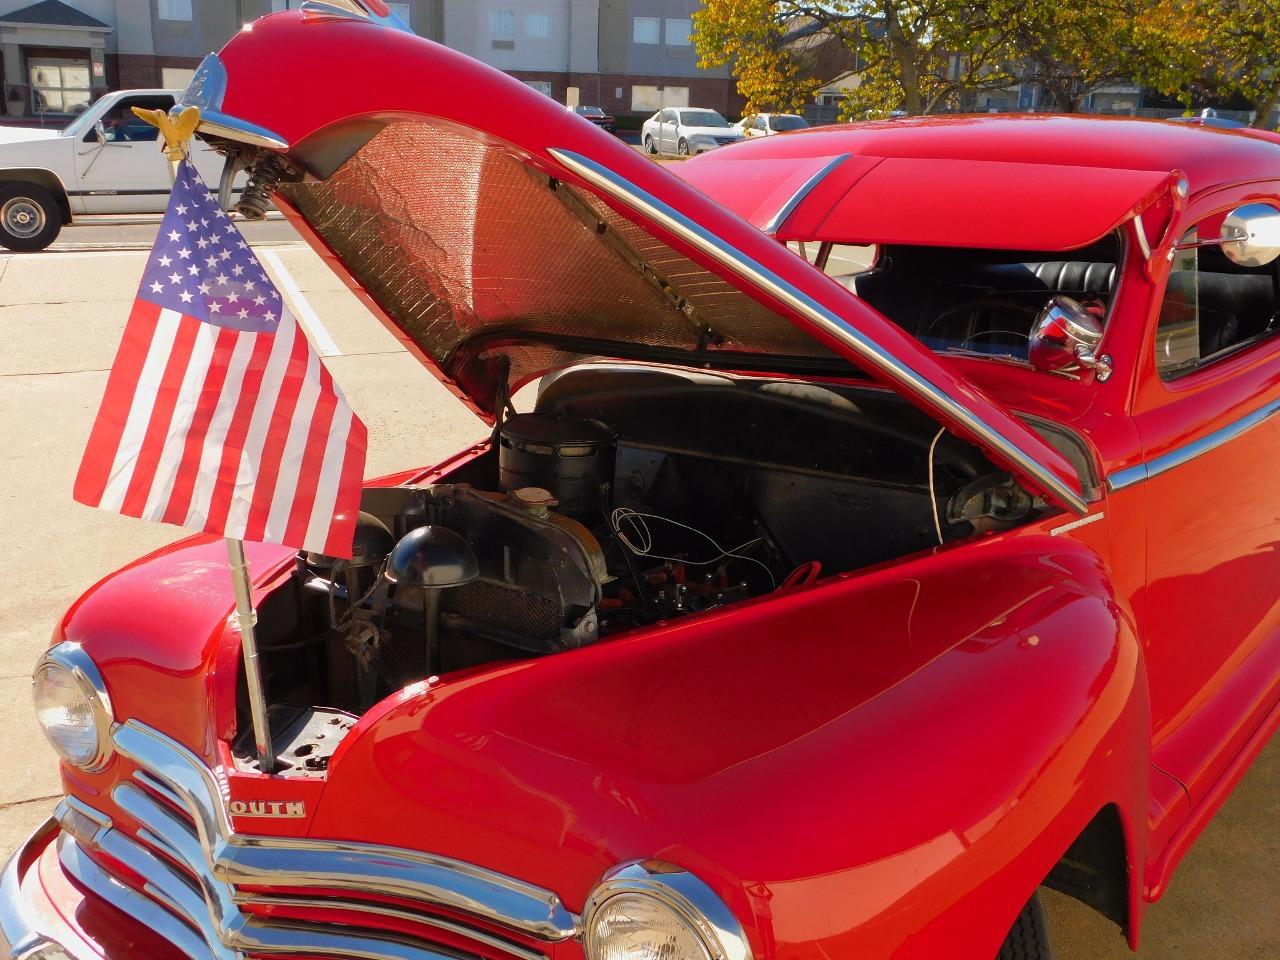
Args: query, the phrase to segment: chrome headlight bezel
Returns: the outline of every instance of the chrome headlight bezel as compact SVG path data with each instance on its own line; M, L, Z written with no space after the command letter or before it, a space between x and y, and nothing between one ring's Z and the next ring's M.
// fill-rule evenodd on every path
M42 731L61 759L73 767L92 773L102 771L114 755L112 736L114 715L110 698L100 672L92 659L77 642L63 641L50 648L39 660L33 672L33 688L43 670L58 670L68 675L78 688L88 704L94 726L93 733L97 748L92 757L82 761L69 756L42 723Z
M701 941L712 960L752 960L752 950L742 925L733 913L705 882L685 869L658 860L638 860L621 864L609 871L591 893L585 906L581 922L582 938L587 960L600 960L591 943L597 914L610 899L623 894L650 898L674 913L689 926Z

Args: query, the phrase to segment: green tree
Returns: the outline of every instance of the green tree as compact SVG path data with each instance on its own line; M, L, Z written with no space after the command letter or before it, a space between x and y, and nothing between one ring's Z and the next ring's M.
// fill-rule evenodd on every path
M1274 0L1158 0L1153 17L1155 28L1172 39L1172 55L1162 61L1154 61L1150 83L1168 95L1180 95L1190 107L1198 100L1240 97L1255 111L1254 127L1268 126L1270 114L1280 100L1280 8Z
M733 63L740 91L748 102L748 111L800 109L828 77L813 76L804 46L795 37L820 34L846 47L858 81L843 110L847 116L883 115L899 107L911 114L927 114L961 105L964 95L983 89L1006 89L1018 80L1011 66L1016 22L1001 9L1011 0L828 0L819 3L800 0L707 0L695 15L695 41L704 67Z

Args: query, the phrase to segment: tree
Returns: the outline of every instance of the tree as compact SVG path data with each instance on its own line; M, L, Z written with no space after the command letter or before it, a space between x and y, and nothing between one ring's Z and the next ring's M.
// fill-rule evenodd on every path
M1280 8L1274 0L1158 0L1153 19L1160 30L1172 38L1175 55L1158 65L1151 78L1152 85L1169 95L1183 94L1190 107L1196 98L1226 99L1236 95L1246 100L1255 112L1254 127L1267 126L1271 112L1280 100Z
M740 92L748 100L747 111L796 110L809 102L825 78L812 74L802 39L820 34L845 46L857 81L842 111L849 117L882 115L899 108L914 116L958 107L965 95L981 89L1006 89L1018 81L1012 69L1015 20L1001 14L1010 0L770 0L707 0L695 15L695 41L704 67L733 63Z
M1168 33L1151 19L1155 0L1040 0L1008 11L1016 24L1014 32L1016 55L1024 67L1024 79L1043 85L1059 112L1076 112L1082 109L1088 97L1100 88L1122 82L1143 83L1155 62L1168 65L1172 54Z

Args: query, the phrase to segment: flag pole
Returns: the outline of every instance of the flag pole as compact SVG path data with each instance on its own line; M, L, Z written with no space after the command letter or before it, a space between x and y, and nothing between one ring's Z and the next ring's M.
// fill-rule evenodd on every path
M266 702L255 632L257 614L252 601L250 574L242 540L225 538L236 604L236 615L241 635L243 659L255 745L261 773L272 774L276 764L271 741ZM162 132L172 182L176 181L179 164L187 157L190 142L200 121L200 109L194 106L175 107L169 112L158 109L131 108L135 115L158 128Z
M275 759L271 742L264 687L260 668L255 629L257 614L252 602L250 574L242 540L227 538L226 542L236 602L236 614L240 630L245 673L255 744L261 772L268 775L274 771Z

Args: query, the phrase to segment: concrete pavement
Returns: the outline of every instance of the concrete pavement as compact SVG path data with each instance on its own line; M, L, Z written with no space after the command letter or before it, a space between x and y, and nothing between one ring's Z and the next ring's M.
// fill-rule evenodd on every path
M0 843L5 856L50 812L60 790L54 760L35 724L29 701L29 672L63 609L87 586L129 560L180 535L181 531L84 508L71 500L72 480L155 229L154 223L68 228L53 253L0 257L0 326L7 349L0 356L0 446L4 483L0 487L0 526L10 563L5 567L6 588L0 595ZM1280 745L1272 744L1185 862L1164 901L1152 909L1141 956L1150 960L1257 960L1280 957L1280 815ZM369 477L434 461L482 435L484 427L410 358L284 223L270 222L245 228L255 247L273 252L265 261L285 289L285 272L339 349L327 363L370 429ZM1060 960L1107 960L1131 956L1114 928L1074 902L1052 894L1048 899Z

